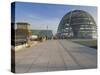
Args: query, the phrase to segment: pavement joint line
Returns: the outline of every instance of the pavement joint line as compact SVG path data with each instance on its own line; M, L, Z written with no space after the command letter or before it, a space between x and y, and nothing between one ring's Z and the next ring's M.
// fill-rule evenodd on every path
M38 72L44 72L53 71L66 70L73 69L71 70L82 69L95 68L95 64L97 64L95 59L96 59L96 54L95 51L92 51L90 55L90 53L86 53L91 50L93 49L87 50L89 49L82 46L81 44L81 47L83 47L83 51L80 47L80 45L78 45L74 43L70 43L70 41L64 40L55 40L49 41L48 39L48 41L44 43L39 43L41 44L37 45L37 47L28 48L24 51L25 50L21 51L18 51L16 56L18 58L16 58L18 62L18 63L16 61L17 66L16 67L16 73L23 73ZM23 64L21 68L20 63ZM78 50L79 54L75 52L77 52ZM84 49L86 49L85 53L84 50ZM95 55L91 55L94 53ZM21 61L18 61L19 60L21 59ZM89 59L90 57L92 59ZM86 59L86 63L85 61ZM25 65L24 63L25 61ZM89 58L88 57L89 55ZM94 65L91 65L92 64Z
M36 62L38 59L38 58L42 56L44 51L41 52L41 50L39 54L36 59L36 60L31 61L33 62L32 63L31 66L32 65L33 64L34 66L34 61ZM26 71L29 72L32 66L31 67L30 65L30 68Z
M49 56L48 63L47 70L49 73L49 68L50 60L51 56L50 58L50 53Z
M67 65L65 65L65 61L61 51L58 49L57 50L59 51L59 55L60 55L64 64L64 69L67 69ZM59 43L60 47L62 45L57 41Z
M25 71L27 74L28 71L29 70ZM28 64L24 65L27 66L27 65ZM35 59L32 61L33 62ZM37 55L37 57L38 57L38 56ZM25 58L25 57L24 56L24 58ZM37 58L36 57L36 59L37 59ZM31 65L32 65L32 64L31 63ZM15 71L16 71L16 70L15 69Z
M49 69L50 60L48 61L48 68L47 71L51 71L49 70L51 67ZM55 66L51 68L56 68L56 62L55 62ZM49 56L49 58L52 58L52 56L51 57ZM51 50L53 52L53 50ZM53 43L54 44L54 43ZM50 54L49 54L50 55Z
M87 46L77 43L76 43L71 40L67 40L67 41L78 45L84 47L91 49L92 49L92 51L88 51L88 49L82 50L80 51L87 53L91 55L97 55L97 50L93 48L91 48ZM66 40L65 39L65 41L66 41Z
M71 53L66 49L68 48L65 48L61 42L62 41L58 41L64 49L64 50L68 52L68 53L77 65L81 68L86 68L84 66L80 64L77 60L72 54L73 53Z
M35 63L42 54L41 51L38 56L33 60L29 68L26 72L27 74L29 72L32 67L32 66L34 63L35 60Z

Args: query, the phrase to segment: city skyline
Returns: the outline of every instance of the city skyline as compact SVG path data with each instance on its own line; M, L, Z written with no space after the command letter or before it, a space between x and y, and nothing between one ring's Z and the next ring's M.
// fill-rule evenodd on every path
M54 35L57 31L58 26L63 16L69 12L73 10L83 10L87 12L92 15L96 23L97 23L97 8L93 6L92 7L88 6L71 5L67 5L55 4L56 5L52 4L36 3L30 3L22 2L18 2L16 3L15 14L15 22L27 22L31 25L31 29L45 29L43 30L47 29L48 26L48 29L53 31L53 33Z

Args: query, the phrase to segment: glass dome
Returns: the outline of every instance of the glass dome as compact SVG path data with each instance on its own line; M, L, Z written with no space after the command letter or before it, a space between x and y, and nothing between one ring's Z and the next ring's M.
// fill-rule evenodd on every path
M70 37L69 38L73 37L71 38L96 38L97 36L97 26L93 18L88 12L81 10L73 10L75 11L71 11L64 15L59 24L57 32L58 37L66 38Z

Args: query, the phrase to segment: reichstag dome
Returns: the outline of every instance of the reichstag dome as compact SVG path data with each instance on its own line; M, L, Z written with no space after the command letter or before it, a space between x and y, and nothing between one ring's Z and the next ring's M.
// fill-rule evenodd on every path
M96 23L93 18L88 12L81 10L73 10L75 11L71 11L64 15L59 24L57 32L57 37L60 38L87 38L88 39L97 38L97 27Z

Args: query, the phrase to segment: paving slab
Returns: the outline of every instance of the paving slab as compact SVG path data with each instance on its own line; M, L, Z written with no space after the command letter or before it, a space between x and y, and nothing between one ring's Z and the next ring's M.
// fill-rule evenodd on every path
M87 47L67 40L49 40L42 42L35 46L28 48L23 48L23 50L17 51L15 54L16 65L15 67L16 73L21 73L38 72L54 71L65 70L73 70L82 69L97 68L97 50L92 48Z

